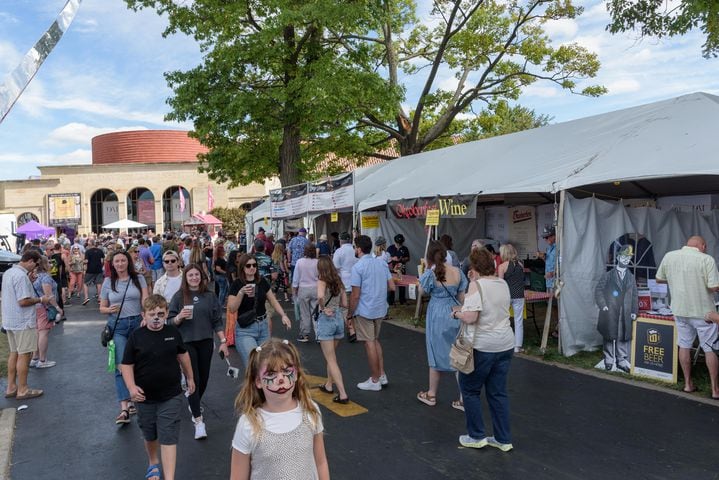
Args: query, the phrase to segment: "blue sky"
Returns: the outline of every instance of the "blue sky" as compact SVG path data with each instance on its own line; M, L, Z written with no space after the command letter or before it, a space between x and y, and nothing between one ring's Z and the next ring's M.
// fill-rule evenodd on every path
M169 111L165 101L170 94L162 72L191 68L199 63L201 56L193 40L183 36L161 37L166 22L150 10L132 12L119 0L84 0L73 23L31 84L0 127L0 180L25 178L39 174L36 166L91 163L91 137L108 132L132 129L188 129L192 126L164 122L163 117ZM596 99L576 96L546 83L535 83L519 98L521 103L560 122L651 102L697 91L719 94L719 59L704 59L701 55L702 37L697 33L673 39L639 39L636 34L611 35L604 30L609 19L603 1L577 1L586 10L579 19L550 23L547 28L555 43L577 42L598 53L602 64L599 76L591 81L609 87L609 94ZM17 66L21 59L53 21L67 0L3 0L0 4L0 81ZM443 80L442 85L452 85L452 77Z

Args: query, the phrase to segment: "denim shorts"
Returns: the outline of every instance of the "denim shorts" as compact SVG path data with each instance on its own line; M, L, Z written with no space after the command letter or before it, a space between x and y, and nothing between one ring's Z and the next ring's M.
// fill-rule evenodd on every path
M317 339L321 341L324 340L343 339L344 335L344 322L341 311L339 308L335 310L335 315L331 317L326 315L322 312L319 313L316 331Z

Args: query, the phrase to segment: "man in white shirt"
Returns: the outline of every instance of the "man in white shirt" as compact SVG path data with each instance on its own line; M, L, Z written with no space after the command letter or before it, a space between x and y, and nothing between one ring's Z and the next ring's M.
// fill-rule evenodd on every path
M351 235L347 232L343 232L339 235L340 243L340 248L335 251L333 258L333 262L339 273L349 299L352 290L351 283L351 275L352 267L357 263L358 259L355 255L355 251L351 243ZM356 340L356 334L352 320L348 318L347 322L349 341L353 344Z

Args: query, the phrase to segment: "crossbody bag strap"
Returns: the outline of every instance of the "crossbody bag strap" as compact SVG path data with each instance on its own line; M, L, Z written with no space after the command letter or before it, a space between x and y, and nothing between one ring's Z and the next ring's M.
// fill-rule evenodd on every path
M440 281L441 286L442 285L446 292L447 292L457 305L461 305L461 304L453 294L449 291L444 283L445 282Z
M123 307L127 292L129 288L129 284L133 281L131 277L128 278L128 283L127 285L121 301L120 308L118 311L111 333L113 335L119 321L120 315Z

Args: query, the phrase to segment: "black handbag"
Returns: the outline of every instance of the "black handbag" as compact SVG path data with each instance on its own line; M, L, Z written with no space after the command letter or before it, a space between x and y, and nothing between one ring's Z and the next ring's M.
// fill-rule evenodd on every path
M317 322L320 312L319 305L319 301L315 306L311 316L313 322ZM334 296L335 295L331 295L325 304L325 305L329 304Z
M120 318L120 314L122 310L129 285L132 280L130 277L121 301L120 308L117 313L113 327L111 329L108 324L105 325L101 333L100 339L102 347L107 347L109 343L114 337L114 332L116 328Z

